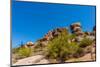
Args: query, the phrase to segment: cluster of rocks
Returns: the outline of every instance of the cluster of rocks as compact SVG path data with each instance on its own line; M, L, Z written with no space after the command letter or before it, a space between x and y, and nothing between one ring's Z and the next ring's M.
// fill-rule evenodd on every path
M48 40L48 41L59 35L59 34L65 30L68 30L65 28L58 28L56 29L55 29L51 31L48 32L43 38L43 40Z
M48 41L49 41L58 36L59 36L60 33L69 29L66 28L57 28L55 29L50 31L41 39L37 41L40 41L42 46L43 43L43 45L47 45Z
M79 36L79 35L83 35L83 32L81 28L81 24L78 22L76 23L74 23L70 25L70 26L72 33L73 33Z
M93 40L95 40L96 28L96 26L93 27L93 31L91 32L84 32L82 31L82 27L80 23L78 22L76 23L74 23L70 25L70 30L71 28L72 33L77 35L76 39L77 41L81 41L84 37L89 38Z
M31 42L27 42L25 45L21 45L21 47L26 48L34 48L34 43L30 41Z
M30 41L25 44L26 45L21 45L21 47L26 48L32 48L36 47L36 45L40 44L42 46L46 46L47 45L49 41L58 36L62 33L62 32L67 31L69 35L70 34L74 34L77 36L73 39L69 39L68 42L70 42L77 41L78 43L85 37L89 38L95 41L96 41L95 38L96 40L95 36L96 38L95 34L96 36L96 26L93 27L93 31L91 32L84 32L82 31L82 27L80 23L81 22L76 22L78 23L74 23L70 25L70 27L71 33L68 32L68 30L69 32L68 28L57 28L48 32L43 38L38 40L38 41L34 43ZM39 51L34 55L40 55L38 56L39 57L35 56L28 58L24 59L24 61L22 61L23 60L18 61L15 65L20 64L18 63L25 64L23 63L28 64L30 63L28 62L32 62L29 64L33 64L33 61L34 61L34 64L37 60L38 59L39 61L38 63L40 64L44 62L45 63L49 63L49 61L43 58L43 56L42 57L41 54L43 52ZM91 49L91 46L89 46L85 48L84 51L85 53L89 53L91 51L90 47ZM14 62L16 62L16 60L14 59L11 60ZM95 48L94 46L93 49L95 52ZM92 44L95 46L95 42ZM12 57L14 58L18 55L14 56ZM32 59L33 57L34 60L30 60L31 59ZM41 60L41 57L44 59ZM29 61L25 61L26 60L28 59ZM34 59L34 58L38 58L37 59Z
M81 22L76 22L78 23L74 23L70 25L70 26L72 33L76 34L78 36L86 34L87 35L95 35L96 31L96 26L93 27L93 31L91 32L84 32L82 31L82 27L80 23Z
M96 30L96 26L93 27L93 31L91 32L84 32L82 31L82 27L80 23L81 22L78 22L74 23L70 25L70 29L73 35L74 33L77 37L73 40L76 41L80 41L84 38L83 37L87 36L86 37L94 40L95 38ZM60 33L64 31L68 31L68 28L56 28L56 29L49 31L43 38L38 40L36 43L31 42L27 42L26 45L21 46L27 48L28 47L32 47L33 49L34 45L35 44L36 46L37 42L40 42L41 45L47 45L48 44L48 40L49 41L56 37L57 35L58 37Z

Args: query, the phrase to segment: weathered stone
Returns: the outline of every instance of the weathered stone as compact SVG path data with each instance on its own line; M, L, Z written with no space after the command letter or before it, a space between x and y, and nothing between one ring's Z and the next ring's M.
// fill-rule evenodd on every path
M81 29L81 25L78 21L77 23L74 23L70 25L70 26L72 33L74 33L78 36L83 35L83 33Z
M78 23L74 23L70 25L71 29L74 29L76 27L81 27L81 26L80 22L76 22Z
M88 32L84 32L85 35L90 35L92 33Z
M34 48L34 43L32 42L28 42L24 45L22 46L25 48Z
M56 36L57 36L62 32L68 29L64 28L58 28L56 29L55 29L51 31L48 32L44 37L44 39L49 41L50 40L54 38Z

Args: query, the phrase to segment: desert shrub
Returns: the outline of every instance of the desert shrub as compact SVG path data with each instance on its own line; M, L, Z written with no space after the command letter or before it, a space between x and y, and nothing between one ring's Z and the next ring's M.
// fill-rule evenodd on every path
M73 39L76 38L76 34L70 34L69 37L69 39Z
M84 54L84 49L80 47L79 47L75 54L72 56L76 58L83 56L85 53Z
M83 48L88 46L91 45L92 45L93 41L92 40L88 38L86 38L82 39L82 40L79 45L81 46L79 47L83 47Z
M46 55L48 58L55 59L60 59L66 55L67 53L66 46L68 42L67 41L67 35L66 37L65 32L60 35L54 38L53 40L49 41L48 45L47 45L46 49L45 53L46 51Z
M73 55L76 54L79 48L78 44L76 42L72 42L68 44L67 43L67 47L69 54Z
M79 47L77 44L77 43L74 42L70 43L68 42L69 36L66 32L62 32L64 33L60 33L62 34L60 35L49 42L46 48L46 52L45 50L46 54L45 52L46 56L47 57L51 59L57 59L58 62L64 62L67 58L68 60L68 56L71 55L75 54L77 51Z
M18 52L16 53L18 54L20 59L23 58L31 56L33 51L32 50L31 48L20 48Z

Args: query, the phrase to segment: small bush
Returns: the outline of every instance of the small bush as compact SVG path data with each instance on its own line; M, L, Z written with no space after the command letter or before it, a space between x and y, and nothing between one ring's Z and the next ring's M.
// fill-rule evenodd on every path
M84 49L80 47L79 47L75 54L72 56L76 58L83 56L85 53L84 54Z
M92 40L88 38L84 38L80 43L80 45L79 43L80 47L84 47L82 48L86 47L90 45L92 45L93 41Z
M74 54L78 51L79 47L77 43L76 42L72 42L70 43L66 46L70 46L66 48L69 50L68 52L71 54Z
M67 32L62 32L61 35L60 35L52 40L52 41L49 42L46 48L45 54L47 55L45 56L51 59L55 59L59 62L63 62L68 59L69 59L69 56L72 56L72 58L75 53L76 55L77 50L78 52L79 46L76 42L73 42L69 43L68 40L70 39L69 34L65 33Z
M59 62L63 62L65 59L68 51L66 47L68 43L68 39L67 32L65 31L63 32L58 36L53 39L54 40L49 41L49 42L45 50L45 53L46 57L50 58L51 59L55 59Z
M70 34L69 37L69 39L73 39L76 38L76 34Z
M32 49L30 48L20 48L18 52L19 57L22 58L28 57L32 55Z

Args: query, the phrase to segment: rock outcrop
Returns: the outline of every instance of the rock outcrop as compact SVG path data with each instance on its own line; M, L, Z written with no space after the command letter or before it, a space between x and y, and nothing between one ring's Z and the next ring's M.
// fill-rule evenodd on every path
M70 26L72 33L73 33L79 36L79 35L83 35L82 28L81 30L81 25L78 21L77 23L74 23L70 25Z
M62 32L68 29L64 28L58 28L56 29L55 29L51 31L50 31L45 35L43 39L48 40L50 40L57 36Z
M19 59L18 61L14 59L14 57L15 59L17 55L13 55L13 57L12 61L17 63L14 63L14 65L23 65L38 64L45 64L52 63L46 58L45 58L43 53L45 53L41 50L44 49L45 46L47 46L49 41L50 41L61 34L63 32L68 32L68 34L73 35L71 34L76 34L74 35L76 36L71 38L71 36L68 40L69 43L73 42L77 42L77 44L79 44L83 38L88 38L94 41L93 44L93 46L89 46L85 48L84 47L84 52L81 54L85 54L85 53L87 54L81 57L77 59L80 59L77 61L81 60L79 61L87 61L91 60L91 53L92 53L95 55L95 48L96 42L95 44L96 39L95 41L96 37L95 38L96 33L96 26L93 27L93 31L91 32L84 32L82 31L82 27L80 23L79 22L75 23L74 23L70 25L70 28L72 33L69 33L68 29L69 28L57 28L53 30L50 30L47 34L43 36L44 37L38 40L34 43L32 42L28 42L24 45L20 46L26 48L35 48L35 51L33 56L27 58ZM74 61L72 58L71 60L67 60L66 62L73 62ZM91 52L91 48L92 48L94 48L92 50L94 51ZM43 47L38 49L36 47ZM94 57L95 60L95 56Z
M28 48L34 48L34 43L30 41L31 42L27 42L24 46L23 44L21 47Z
M41 44L42 45L47 45L48 44L48 40L49 41L58 36L62 33L62 32L67 31L69 30L66 28L56 28L56 29L49 31L42 39L38 40Z
M57 28L53 30L51 30L46 34L42 37L44 38L39 39L37 42L33 43L34 42L27 42L26 45L22 46L24 47L28 48L26 47L32 47L33 48L35 43L35 46L37 43L38 45L38 42L43 46L46 46L50 40L51 40L57 36L60 36L58 35L65 31L69 31L68 28ZM96 27L95 25L93 28L93 32L84 32L82 31L82 27L80 23L81 22L78 22L74 23L70 25L70 29L73 35L74 34L78 36L74 39L72 40L79 42L83 39L83 37L87 36L86 37L91 39L95 39Z

